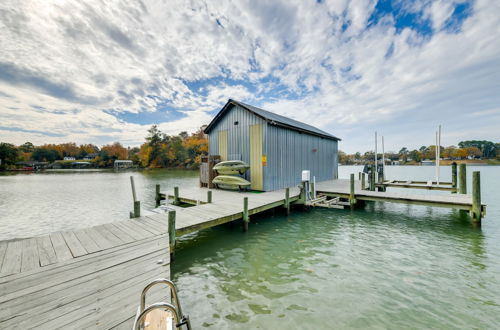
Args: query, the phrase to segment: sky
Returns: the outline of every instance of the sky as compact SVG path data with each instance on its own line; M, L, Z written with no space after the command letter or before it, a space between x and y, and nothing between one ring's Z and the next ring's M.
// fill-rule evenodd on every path
M194 1L160 0L100 1L19 1L3 0L0 4L0 141L19 144L29 141L35 144L68 142L106 144L118 141L129 147L143 143L149 127L155 123L165 133L193 132L209 122L230 98L269 110L318 127L341 138L340 149L349 152L373 150L374 132L384 136L386 151L434 144L436 126L443 125L442 145L456 145L460 140L485 139L500 143L500 0L448 0L382 1L362 0L308 1L304 0Z

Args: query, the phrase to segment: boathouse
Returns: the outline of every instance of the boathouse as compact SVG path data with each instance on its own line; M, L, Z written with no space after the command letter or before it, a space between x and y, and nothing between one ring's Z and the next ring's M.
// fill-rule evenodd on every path
M250 171L244 174L245 178L251 182L252 190L271 191L293 186L300 183L302 170L310 170L311 180L314 176L318 182L338 178L338 138L313 126L231 99L225 105L206 128L204 132L208 135L210 155L219 155L222 160L241 160L247 162L250 166Z

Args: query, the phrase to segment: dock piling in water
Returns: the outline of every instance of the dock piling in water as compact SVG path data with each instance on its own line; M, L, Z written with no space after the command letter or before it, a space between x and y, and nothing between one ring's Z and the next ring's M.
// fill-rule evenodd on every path
M207 203L212 203L212 192L213 191L209 190L207 192Z
M136 218L141 216L140 213L140 209L141 209L140 205L140 201L134 201L134 217Z
M360 173L361 185L361 190L365 190L366 186L365 188L366 181L365 183L365 173Z
M457 164L458 163L454 162L452 164L452 188L455 189L451 192L453 193L457 193Z
M176 210L172 210L168 212L168 225L169 245L169 246L171 258L172 260L175 255L175 251L176 235Z
M244 197L243 202L243 230L246 232L248 230L248 226L250 219L249 220L248 202L248 197Z
M174 200L172 204L174 205L178 205L180 204L179 197L179 188L180 187L176 186L174 188Z
M350 189L349 202L352 209L356 203L355 194L355 175L352 173L351 172L350 179Z
M474 171L473 173L472 196L472 208L471 212L472 220L474 224L480 224L482 215L481 197L480 176L480 172L478 171Z
M155 197L156 207L159 207L160 205L161 200L160 189L160 184L156 184L155 189Z
M287 188L285 190L285 202L284 206L286 211L286 214L289 215L290 213L290 190L291 189Z
M467 192L466 173L466 164L463 164L463 163L459 165L459 193L462 194L466 194Z

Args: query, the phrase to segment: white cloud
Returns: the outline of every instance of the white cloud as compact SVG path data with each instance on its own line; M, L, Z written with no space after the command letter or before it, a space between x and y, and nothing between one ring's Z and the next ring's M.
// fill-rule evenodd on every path
M192 131L210 120L209 112L221 107L228 98L240 99L318 126L343 138L343 148L349 151L371 148L371 136L374 128L386 132L389 148L406 144L410 147L425 144L413 135L429 130L429 137L439 122L458 139L475 137L499 140L496 128L500 123L496 110L500 103L500 48L499 39L500 7L498 1L476 0L472 13L459 29L451 33L443 29L458 2L449 0L402 2L397 4L413 13L419 12L431 22L434 34L426 37L409 27L398 31L394 26L396 18L388 16L376 25L366 27L376 5L376 1L328 1L317 3L299 1L185 2L181 0L164 2L153 1L137 2L54 2L3 1L0 8L0 127L21 128L24 133L0 130L0 140L21 143L31 139L34 143L67 141L105 143L116 140L136 145L142 141L149 125L126 123L114 117L119 112L153 112L167 106L183 113L185 117L158 125L168 133L173 134L182 130ZM197 80L201 81L199 90L188 87ZM468 116L486 111L490 115ZM295 97L288 99L284 96L290 93Z

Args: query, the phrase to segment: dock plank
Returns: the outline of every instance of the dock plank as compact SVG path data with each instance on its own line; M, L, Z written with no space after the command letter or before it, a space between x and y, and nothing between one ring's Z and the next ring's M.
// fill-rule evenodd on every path
M7 247L7 242L0 242L0 271L2 266L2 265L6 251Z
M62 232L62 235L73 256L78 257L83 255L88 254L87 250L83 247L82 243L79 241L74 232L70 231L65 231L67 232Z
M72 259L73 257L69 248L66 243L66 242L63 237L61 232L56 232L49 235L56 254L57 258L59 262Z
M92 239L99 247L102 250L108 249L114 246L111 242L104 237L95 227L91 227L91 228L84 229L88 236L92 238Z
M21 272L27 271L33 269L40 267L37 243L35 238L30 238L22 240L23 246L21 268Z
M82 229L78 230L73 231L73 232L81 244L85 249L88 253L94 253L98 251L102 250L98 245L87 232L86 230Z
M126 243L107 229L104 225L100 225L93 228L107 240L107 241L111 243L112 246L117 246Z
M135 241L135 239L131 236L116 226L110 223L111 224L107 224L103 225L105 229L106 229L125 243L129 243Z
M0 272L3 275L7 275L17 273L19 273L21 269L22 255L22 250L23 244L21 240L17 241L12 241L7 244L6 252L5 255Z
M39 258L40 266L43 267L57 262L57 257L53 246L49 235L45 235L43 236L37 237L37 243L39 254Z

